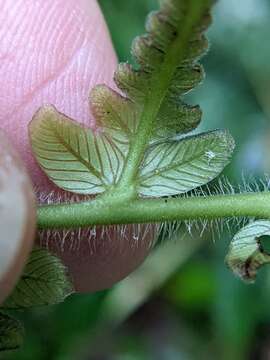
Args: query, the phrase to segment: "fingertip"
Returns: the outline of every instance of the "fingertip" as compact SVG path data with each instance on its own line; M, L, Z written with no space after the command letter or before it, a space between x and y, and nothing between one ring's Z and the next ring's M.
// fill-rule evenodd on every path
M19 157L2 131L0 131L0 303L6 298L16 284L32 246L34 238L36 218L35 199L32 189L31 182Z

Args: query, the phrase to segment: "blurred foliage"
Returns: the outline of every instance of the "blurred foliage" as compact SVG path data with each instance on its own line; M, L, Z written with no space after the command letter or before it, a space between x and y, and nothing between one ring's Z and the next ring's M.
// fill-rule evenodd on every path
M109 291L91 295L74 295L63 304L20 314L26 325L26 342L21 350L9 356L5 355L5 359L27 360L32 359L44 360L99 359L136 360L221 359L269 359L270 349L270 274L266 268L260 273L256 284L251 286L244 285L231 274L224 264L226 249L232 235L224 230L220 236L204 233L204 245L198 250L190 248L192 239L188 237L182 241L183 251L190 254L189 260L178 266L167 268L167 273L154 288L150 286L139 301L130 308L130 287L139 272ZM248 179L250 174L255 177L261 177L270 170L270 159L268 155L270 144L270 47L268 43L270 24L270 2L266 0L220 0L215 8L214 23L209 34L212 44L210 53L204 60L207 76L203 85L190 96L190 101L200 103L204 111L203 129L228 128L236 140L237 148L234 159L226 174L234 184L242 181L242 176ZM143 32L144 20L147 13L156 7L156 0L100 0L120 60L130 59L129 51L131 40L137 35ZM112 307L117 324L111 326L103 320L112 299L118 299L118 306ZM152 279L146 266L139 271L146 283ZM168 255L162 261L170 263L172 255ZM154 267L151 274L164 270ZM136 293L141 291L137 284ZM195 232L192 237L199 239Z

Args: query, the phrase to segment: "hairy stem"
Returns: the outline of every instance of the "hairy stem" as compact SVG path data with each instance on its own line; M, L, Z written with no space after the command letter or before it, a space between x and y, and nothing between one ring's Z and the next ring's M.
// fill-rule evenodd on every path
M109 201L99 198L91 201L73 204L66 204L41 206L38 211L38 225L40 229L65 228L75 228L99 225L127 224L140 223L152 223L203 218L210 219L229 217L240 217L244 216L262 218L270 218L270 193L266 192L260 193L248 193L232 195L218 195L214 196L185 198L183 197L171 199L147 199L135 200L128 203L122 202Z

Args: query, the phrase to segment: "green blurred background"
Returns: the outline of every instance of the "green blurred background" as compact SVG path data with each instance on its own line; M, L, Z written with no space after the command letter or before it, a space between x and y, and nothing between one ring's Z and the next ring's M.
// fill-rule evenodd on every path
M63 304L19 314L26 327L26 340L22 349L13 354L5 355L5 359L27 360L36 359L66 360L95 359L139 360L210 359L270 359L270 274L266 268L261 272L255 285L245 286L231 274L224 264L224 258L229 241L232 235L226 228L222 232L210 231L200 236L200 230L195 228L192 237L186 232L158 248L139 270L111 290L92 295L74 295ZM268 154L270 147L270 46L269 42L270 26L270 2L266 0L220 0L214 11L214 24L209 32L211 51L203 61L207 72L206 82L189 97L191 102L200 103L204 111L202 129L228 128L236 140L237 146L233 162L225 173L234 185L241 182L243 177L248 181L261 178L270 170L270 158ZM100 0L120 61L130 60L130 44L134 36L143 33L145 15L157 6L156 0Z

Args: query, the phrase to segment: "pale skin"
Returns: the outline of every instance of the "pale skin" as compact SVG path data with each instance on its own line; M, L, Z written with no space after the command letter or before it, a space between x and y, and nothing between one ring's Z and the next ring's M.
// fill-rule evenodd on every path
M113 87L113 73L117 65L117 60L104 19L96 1L90 0L0 0L1 9L0 18L0 128L5 131L14 147L20 155L33 183L38 201L44 201L49 193L50 201L65 201L71 199L71 194L60 191L51 183L38 166L32 155L28 139L27 126L34 114L42 105L51 104L63 113L88 126L95 127L95 121L89 110L88 98L90 89L95 85L105 83ZM153 227L146 235L142 228L137 240L137 229L134 240L134 230L127 228L124 238L114 230L106 231L107 236L102 235L102 230L98 228L96 237L90 239L88 231L64 234L42 235L42 244L58 254L66 264L77 292L90 292L109 287L126 276L144 260L149 251L150 244L153 239ZM18 275L11 272L11 279ZM57 242L57 237L66 240Z

